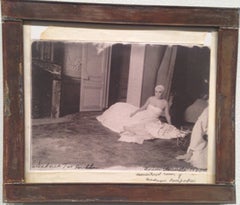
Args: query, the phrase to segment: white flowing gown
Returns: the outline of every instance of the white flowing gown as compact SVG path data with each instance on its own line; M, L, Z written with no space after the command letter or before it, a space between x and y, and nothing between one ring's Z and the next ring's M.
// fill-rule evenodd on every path
M120 133L121 136L118 141L131 142L142 144L144 140L154 139L155 138L168 139L180 137L183 137L187 134L179 130L170 124L164 123L159 120L159 116L161 115L162 111L161 109L150 104L148 106L146 110L141 111L137 113L132 117L129 115L139 108L130 104L120 102L122 103L117 103L113 105L101 115L97 117L97 120L103 124L106 127L115 132Z
M208 107L204 109L202 113L198 118L198 119L195 124L192 131L190 144L188 150L188 151L191 150L193 151L193 154L190 160L189 161L194 167L202 169L207 169L207 157L208 147L208 143L203 137L203 135L207 134L208 130Z

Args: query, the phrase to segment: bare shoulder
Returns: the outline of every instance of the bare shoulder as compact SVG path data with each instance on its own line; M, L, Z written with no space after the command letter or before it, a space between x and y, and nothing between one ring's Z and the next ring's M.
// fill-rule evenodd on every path
M152 97L149 97L146 101L144 105L142 106L146 107L149 103L152 103L153 99Z
M148 102L152 102L154 100L154 96L152 96L147 99Z

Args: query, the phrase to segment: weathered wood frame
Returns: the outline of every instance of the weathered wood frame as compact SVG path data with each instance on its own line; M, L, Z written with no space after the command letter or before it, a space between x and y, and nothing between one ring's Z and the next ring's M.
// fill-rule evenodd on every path
M184 202L205 203L235 203L235 197L235 94L239 17L239 9L198 8L176 7L144 6L112 5L105 5L70 3L64 3L17 0L2 0L3 40L4 95L4 202L121 202L145 202L178 203ZM24 82L23 75L24 70L23 63L23 24L28 21L44 22L51 21L68 23L73 22L107 24L114 24L152 26L175 26L211 28L218 30L217 88L216 123L216 183L211 185L150 184L29 184L25 183L24 170L24 99L23 86Z

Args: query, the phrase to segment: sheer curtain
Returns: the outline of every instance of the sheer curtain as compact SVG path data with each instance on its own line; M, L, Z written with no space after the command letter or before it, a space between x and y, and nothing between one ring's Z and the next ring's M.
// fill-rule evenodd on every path
M177 46L155 45L147 45L145 50L144 59L144 65L142 82L141 84L142 88L141 93L141 105L143 105L150 96L154 94L154 89L156 85L161 84L165 87L165 91L163 96L166 100L170 101L170 94L173 76L175 65L177 50ZM139 71L139 67L137 67L138 72Z
M160 84L164 86L165 87L165 91L163 97L164 98L169 101L170 99L170 94L172 81L175 64L176 57L177 51L177 46L168 46L165 51L164 54L163 58L161 60L160 65L157 72L155 84L158 85Z

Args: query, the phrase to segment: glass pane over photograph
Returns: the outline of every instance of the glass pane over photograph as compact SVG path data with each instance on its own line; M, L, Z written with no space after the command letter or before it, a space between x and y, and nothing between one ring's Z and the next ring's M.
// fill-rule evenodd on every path
M144 183L214 183L215 165L215 118L216 36L215 30L192 30L169 28L157 28L144 29L140 27L132 28L118 26L93 27L75 26L71 27L26 25L24 39L26 45L24 49L25 59L31 59L25 62L25 95L28 96L25 103L26 116L26 177L29 182L81 182Z

